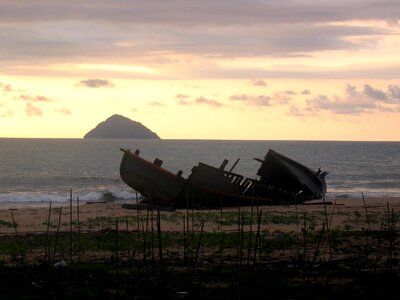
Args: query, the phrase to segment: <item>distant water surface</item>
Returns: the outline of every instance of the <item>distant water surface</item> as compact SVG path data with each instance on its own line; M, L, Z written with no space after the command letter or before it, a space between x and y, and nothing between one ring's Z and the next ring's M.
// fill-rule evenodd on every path
M240 157L240 161L234 171L255 179L259 164L254 157L264 157L269 148L296 160L315 170L329 171L327 178L328 196L343 195L353 196L362 193L372 196L400 196L400 142L347 142L281 141L236 141L214 140L151 140L115 139L0 139L0 203L35 203L53 201L66 201L69 197L69 191L72 187L74 197L78 196L84 201L119 199L131 199L136 197L136 193L122 182L119 173L119 165L123 154L119 149L124 148L141 151L141 156L152 161L157 157L164 161L163 167L173 172L182 170L184 178L188 176L192 167L200 161L218 167L226 157L230 162L227 169Z

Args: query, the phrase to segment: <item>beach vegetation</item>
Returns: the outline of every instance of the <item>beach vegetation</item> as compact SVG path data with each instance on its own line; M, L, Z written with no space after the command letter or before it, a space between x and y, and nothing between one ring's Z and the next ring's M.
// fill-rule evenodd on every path
M0 227L10 227L8 228L14 227L14 224L13 223L8 221L0 220ZM15 225L18 226L18 224Z
M129 216L98 216L69 222L67 213L60 229L55 221L41 223L47 230L35 233L14 232L0 236L0 282L0 297L6 298L11 295L3 289L7 281L12 280L24 273L28 279L19 284L26 290L17 292L17 297L26 299L83 297L91 300L106 295L110 299L129 299L134 295L140 298L219 298L223 299L267 296L271 298L330 298L360 298L366 292L375 297L382 295L372 290L372 286L385 290L386 295L400 296L394 285L400 284L398 261L399 243L395 228L399 215L392 208L379 212L359 210L355 212L290 210L286 211L264 211L263 210L237 209L208 211L182 210L171 212L159 212L135 211ZM66 267L55 269L53 264L65 261ZM330 225L335 217L340 218L335 227Z

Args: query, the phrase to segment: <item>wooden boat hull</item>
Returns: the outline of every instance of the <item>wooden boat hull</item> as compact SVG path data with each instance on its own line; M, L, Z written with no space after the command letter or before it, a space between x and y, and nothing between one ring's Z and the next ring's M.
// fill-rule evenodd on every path
M299 199L308 200L321 198L326 194L327 188L325 180L326 172L314 171L303 165L270 149L263 160L258 159L256 160L263 162L257 173L260 177L260 183L277 187L284 187L287 192L297 194Z
M143 195L148 198L156 199L161 204L172 204L182 191L184 187L185 183L184 179L176 175L161 167L156 161L152 163L140 157L137 150L134 154L129 150L120 149L124 152L120 167L120 173L121 177L126 184Z
M133 154L130 150L121 149L124 153L121 163L120 170L121 177L126 184L145 196L145 202L154 204L169 205L176 207L189 207L208 208L224 206L253 205L257 204L261 205L301 203L306 200L321 198L326 192L325 173L315 172L297 162L271 150L267 154L264 160L258 159L262 164L257 174L261 178L256 180L244 177L231 171L225 171L226 161L218 168L200 163L192 169L192 172L186 180L178 174L174 174L161 167L162 161L156 158L153 163L141 158L137 149Z

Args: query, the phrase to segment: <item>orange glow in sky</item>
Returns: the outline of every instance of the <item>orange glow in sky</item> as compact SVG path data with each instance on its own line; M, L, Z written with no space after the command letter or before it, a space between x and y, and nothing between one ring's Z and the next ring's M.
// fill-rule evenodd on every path
M347 1L244 1L176 1L65 1L26 1L0 0L0 137L33 137L78 138L113 114L120 114L140 122L165 139L310 140L385 140L400 141L400 4L399 0Z

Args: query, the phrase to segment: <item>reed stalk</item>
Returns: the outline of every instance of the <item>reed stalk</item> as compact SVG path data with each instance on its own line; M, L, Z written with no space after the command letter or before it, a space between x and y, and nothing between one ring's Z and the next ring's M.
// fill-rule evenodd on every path
M220 252L222 250L223 230L223 201L221 198L220 203L220 208L219 213L220 211L220 217L219 215L220 219L220 250L219 248Z
M57 230L56 233L56 237L54 246L53 255L53 264L55 261L55 259L57 248L59 236L61 221L62 211L63 207L61 205L58 218Z
M78 195L77 197L77 242L78 256L78 260L80 260L80 228L80 200Z
M371 226L368 213L367 208L366 202L365 199L364 194L365 193L361 192L363 204L364 209L365 213L366 220L368 227L369 231L371 231Z
M239 250L239 269L240 271L242 266L243 260L243 247L244 229L244 217L242 214L241 219L240 233ZM240 272L239 273L240 275Z
M150 218L151 216L151 255L152 263L154 263L154 212L152 207L150 214L151 214Z
M329 225L329 226L327 227L332 228L332 224L334 215L337 202L338 197L336 195L335 198L334 203L331 213Z
M393 258L393 252L394 246L393 248L395 233L395 226L394 209L389 210L389 203L387 203L388 214L389 232L389 242L387 258L386 263L386 270L394 271L393 270L393 266L392 262Z
M196 250L195 258L194 258L191 277L191 282L193 282L193 280L197 263L200 249L203 232L204 226L204 219L201 224L201 226L200 233Z
M70 228L69 237L70 237L69 241L70 253L70 259L71 263L73 259L73 227L72 229L73 223L73 218L72 213L73 215L72 193L72 189L70 189Z
M303 251L303 259L305 263L307 260L307 241L308 243L307 236L308 232L307 225L307 213L305 210L303 215L304 221L304 225L303 236L304 240Z
M144 229L143 240L143 245L144 243L143 250L143 255L145 261L147 258L148 249L147 248L148 228L149 220L149 210L147 210L146 215L146 225Z
M51 214L52 203L50 200L49 207L47 222L47 225L45 239L45 259L44 257L45 264L47 264L49 259L50 259L50 252L49 235L49 230L50 226Z
M300 258L300 245L299 228L299 224L298 207L297 200L298 196L296 194L295 201L295 206L296 224L296 231L297 249L297 257Z
M119 222L118 218L116 218L115 233L115 266L116 274L118 277L119 271L119 227Z
M186 195L186 232L187 252L187 259L189 259L189 234L190 230L189 221L189 188L187 188Z
M11 215L13 223L14 230L16 238L18 238L17 223L15 221L14 215L12 210L10 210ZM19 251L20 249L21 260L24 260L24 256L22 247L19 241L18 240Z
M240 201L239 199L238 206L238 213L237 226L238 226L237 230L238 234L237 241L237 248L236 263L238 266L239 262L239 258L241 249L240 245L241 241L241 208Z
M317 243L312 260L310 266L309 264L309 269L310 269L314 266L316 259L317 258L319 253L319 249L323 236L323 235L325 228L326 224L324 222L323 225L317 240ZM309 271L307 278L306 284L306 288L307 290L310 280L310 278L311 276Z
M187 241L186 224L186 218L187 217L183 216L183 244L184 248L183 257L185 264L187 261Z
M157 226L158 246L159 250L159 258L160 272L162 278L163 272L163 265L164 265L163 261L163 257L162 240L161 225L160 214L160 210L157 210L157 216L156 220Z
M260 210L258 215L257 228L256 238L255 243L254 252L253 261L253 265L257 264L256 263L257 255L257 250L259 246L260 242L260 230L262 215L262 210ZM261 253L261 248L260 251Z
M253 213L254 205L254 201L252 198L251 205L250 222L249 235L247 257L247 264L249 264L251 252L252 233L253 221Z
M136 204L137 208L136 212L137 222L137 236L138 246L138 250L137 252L139 257L138 257L140 260L141 247L141 243L140 226L139 210L138 201L138 194L136 191Z
M378 234L378 238L376 250L375 263L375 267L374 271L376 274L377 270L379 257L380 248L381 244L382 233L383 227L383 220L381 220L379 233Z
M330 260L331 261L333 260L333 256L330 239L330 230L328 220L328 215L326 205L325 197L323 197L324 214L325 218L326 227L326 231L327 245L329 250ZM325 253L324 254L325 256Z

